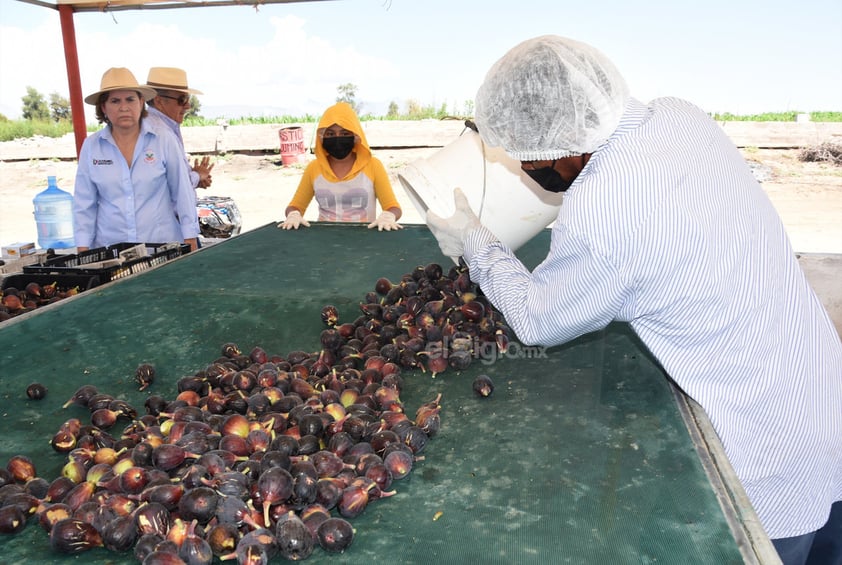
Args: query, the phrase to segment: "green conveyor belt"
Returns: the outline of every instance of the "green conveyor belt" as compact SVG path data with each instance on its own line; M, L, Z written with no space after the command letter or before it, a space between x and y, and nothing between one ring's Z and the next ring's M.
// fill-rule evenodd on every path
M432 379L429 373L405 372L404 403L412 416L419 405L442 393L442 427L409 477L393 484L397 495L371 503L362 515L352 520L358 534L350 550L340 557L316 549L309 563L674 563L715 564L740 563L744 560L679 412L668 379L625 324L616 325L547 351L539 358L511 355L488 364L477 362L461 374L450 370ZM343 322L357 318L359 303L381 275L396 280L416 266L434 261L449 266L426 227L409 227L399 232L379 233L357 225L318 225L297 231L283 231L268 225L131 278L94 289L0 326L0 465L17 453L33 458L40 477L56 478L67 457L52 451L48 441L66 418L88 416L79 406L61 407L81 384L93 384L143 410L144 400L151 392L174 398L177 378L195 373L220 355L220 345L231 340L247 351L258 344L271 353L319 349L321 306L336 304ZM75 558L52 552L46 535L33 518L23 534L0 536L2 563L135 563L133 556L97 549ZM160 376L148 391L139 392L132 374L140 362L154 362ZM527 265L534 266L546 255L549 237L544 231L519 253ZM472 392L471 381L481 372L491 376L497 387L491 398L481 399ZM50 394L42 401L27 400L25 386L36 381L46 384Z

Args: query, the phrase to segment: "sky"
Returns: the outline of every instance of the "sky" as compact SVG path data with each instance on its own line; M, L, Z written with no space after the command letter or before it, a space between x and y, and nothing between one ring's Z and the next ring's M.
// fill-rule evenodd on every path
M74 19L83 97L98 90L103 71L111 67L128 67L143 84L150 66L172 66L186 69L190 86L200 90L201 114L208 118L234 118L247 116L318 115L337 100L339 85L353 83L362 113L385 114L391 101L404 112L409 101L461 115L470 114L474 97L489 67L519 42L544 34L557 34L588 43L608 56L624 76L634 97L644 101L663 96L682 96L710 112L741 114L790 111L842 111L842 3L838 0L609 0L582 2L563 0L326 0L288 4L76 13ZM18 120L28 85L48 99L51 92L70 97L58 11L13 0L0 0L0 114ZM96 122L91 108L86 108L86 122Z

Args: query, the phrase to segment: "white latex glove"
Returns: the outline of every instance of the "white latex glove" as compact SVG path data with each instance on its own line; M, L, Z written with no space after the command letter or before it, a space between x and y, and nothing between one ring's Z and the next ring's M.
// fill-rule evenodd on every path
M455 210L454 214L448 218L442 218L431 211L427 213L426 219L428 227L438 241L442 252L456 261L460 257L464 254L464 241L471 231L481 226L481 222L471 208L466 197L459 187L454 192Z
M292 229L298 229L301 224L306 227L310 227L309 222L304 219L299 211L296 210L291 212L287 215L285 220L277 225L277 227L287 230Z
M377 226L378 231L386 231L402 229L404 227L397 223L397 219L394 213L387 211L382 211L380 215L373 222L368 225L369 230Z

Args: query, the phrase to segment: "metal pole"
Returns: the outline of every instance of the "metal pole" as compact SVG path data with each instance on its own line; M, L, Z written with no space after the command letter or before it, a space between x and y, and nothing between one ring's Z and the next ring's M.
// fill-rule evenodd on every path
M58 6L60 18L65 55L69 91L73 125L76 144L76 153L78 158L83 143L87 136L87 128L85 119L80 77L73 16L74 11L71 5L62 4Z

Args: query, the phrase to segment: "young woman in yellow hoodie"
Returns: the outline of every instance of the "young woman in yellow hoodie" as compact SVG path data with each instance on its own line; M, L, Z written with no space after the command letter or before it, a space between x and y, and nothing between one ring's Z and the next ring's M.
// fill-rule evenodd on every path
M387 173L381 161L372 155L357 115L349 104L340 101L325 111L318 125L315 149L316 159L307 166L292 200L285 211L286 219L276 226L283 229L297 229L302 225L309 228L309 223L302 217L311 200L315 197L319 210L318 220L332 222L369 222L368 227L389 231L403 228L397 222L402 212L394 193ZM376 205L379 200L382 211L376 216Z

